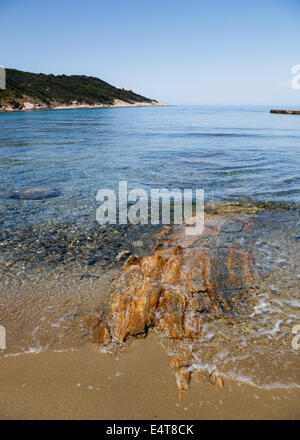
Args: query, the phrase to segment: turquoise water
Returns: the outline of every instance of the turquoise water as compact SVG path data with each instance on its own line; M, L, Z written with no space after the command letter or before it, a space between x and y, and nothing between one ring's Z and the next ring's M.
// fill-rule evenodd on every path
M33 223L45 220L86 222L95 221L95 195L100 188L107 187L116 189L120 180L127 180L129 188L140 187L148 189L155 187L178 188L204 188L207 199L239 199L250 198L256 201L270 201L300 203L300 117L288 115L271 115L267 107L171 106L169 107L85 109L10 113L0 114L0 188L19 190L25 187L48 185L60 191L61 197L44 200L0 200L1 225L12 227L25 222Z

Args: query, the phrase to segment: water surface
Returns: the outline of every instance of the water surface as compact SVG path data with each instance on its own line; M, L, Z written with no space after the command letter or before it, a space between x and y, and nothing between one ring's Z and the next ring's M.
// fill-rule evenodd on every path
M297 116L269 114L267 107L206 107L174 106L170 107L83 109L0 114L0 187L18 189L29 186L50 185L61 191L62 196L53 200L14 202L1 200L1 221L11 225L18 225L22 221L36 222L44 219L56 221L67 220L84 222L95 218L95 196L99 188L108 187L116 189L120 180L127 180L129 188L140 187L148 189L153 187L180 188L205 188L206 199L251 198L258 200L300 202L300 196L300 120Z
M119 180L127 180L129 188L201 188L205 190L206 201L215 199L241 201L250 200L258 206L267 208L256 221L259 227L249 239L257 256L263 276L258 295L258 304L251 317L245 317L244 324L230 331L219 321L214 324L214 339L209 328L204 331L199 352L199 364L262 386L300 386L299 367L299 353L291 347L293 325L300 323L299 281L300 277L299 245L300 241L299 215L300 195L300 117L288 115L272 115L267 107L241 107L174 106L166 107L86 109L26 112L0 114L0 190L20 190L27 187L47 185L59 191L59 197L39 200L0 199L0 323L8 329L8 354L47 348L63 349L87 342L88 336L80 324L84 315L107 307L106 301L113 277L121 264L116 258L121 250L143 255L152 251L155 228L123 226L101 227L95 222L96 194L100 188L118 189Z

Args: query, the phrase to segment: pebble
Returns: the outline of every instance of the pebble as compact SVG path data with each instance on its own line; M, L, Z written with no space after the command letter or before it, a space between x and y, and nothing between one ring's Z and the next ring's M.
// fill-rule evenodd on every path
M229 221L222 224L220 228L220 229L222 232L231 233L237 233L242 231L244 226L244 225L242 222L238 221Z
M79 278L80 280L87 279L97 279L100 277L92 275L88 273L84 274L82 274Z
M96 259L98 258L92 258L87 261L87 265L91 266L92 265L96 264L98 260Z
M116 257L116 260L120 261L121 260L130 255L130 251L129 250L125 250L120 252L119 253Z
M134 247L143 247L144 244L142 240L136 240L138 241L133 241L132 244Z

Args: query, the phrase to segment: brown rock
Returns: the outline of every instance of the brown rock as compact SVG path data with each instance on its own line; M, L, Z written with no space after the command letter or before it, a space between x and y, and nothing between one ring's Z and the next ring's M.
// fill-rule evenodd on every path
M84 324L85 327L91 330L95 330L99 325L102 319L102 315L101 314L97 316L86 316L83 318Z
M253 288L258 278L253 251L246 247L226 241L223 245L216 245L216 239L222 234L228 237L228 232L239 233L246 228L253 228L253 222L244 217L240 219L236 214L224 216L206 216L205 231L199 236L186 236L184 226L164 230L160 235L164 239L151 256L141 258L131 255L124 264L121 273L115 281L115 290L107 323L94 331L94 340L106 345L112 340L122 343L130 336L145 335L150 327L155 327L156 332L173 340L187 341L201 338L202 327L206 319L223 318L234 324L234 316L240 314L241 310L251 310L255 301ZM179 398L188 389L192 372L201 373L192 368L194 357L190 354L173 358L170 365L176 369L176 378L179 390ZM223 381L214 372L208 379L213 383L223 387Z
M100 343L105 346L109 344L111 341L111 337L107 326L106 325L102 325L102 326L94 330L93 335L94 342Z
M250 287L255 281L257 276L254 264L254 257L252 251L235 244L210 249L201 245L213 234L217 235L224 224L224 217L207 218L206 223L207 227L201 237L197 236L188 239L184 232L184 228L177 228L168 232L166 237L165 246L156 250L152 256L141 258L132 255L125 263L122 272L116 281L115 292L113 297L109 322L113 337L121 342L125 341L127 337L145 333L149 326L155 326L160 333L167 335L172 339L189 339L200 338L203 319L203 315L209 314L215 317L230 317L245 304L246 307L251 301ZM226 218L225 224L230 225L231 230L239 230L240 225L245 223L235 218ZM226 290L230 291L230 295L226 295Z
M189 390L191 378L191 371L186 368L180 368L180 369L176 371L175 376L176 374L176 381L179 392L179 400L182 400L183 393L187 392Z

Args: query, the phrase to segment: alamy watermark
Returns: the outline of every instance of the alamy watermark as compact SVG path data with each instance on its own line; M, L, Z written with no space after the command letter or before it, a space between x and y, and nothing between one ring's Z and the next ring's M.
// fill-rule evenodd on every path
M0 89L5 89L6 87L6 72L4 67L2 66L0 66Z
M295 75L292 79L291 81L291 85L294 90L300 90L300 65L296 65L292 67L292 74Z
M105 188L99 190L95 199L101 203L96 212L96 219L98 223L102 225L109 224L137 224L168 225L173 224L177 225L184 224L186 235L198 235L202 233L204 229L204 189L198 189L194 190L190 189L181 190L177 188L170 190L163 188L154 188L150 190L150 198L146 190L139 188L135 188L129 191L127 181L120 181L117 195L114 190Z

